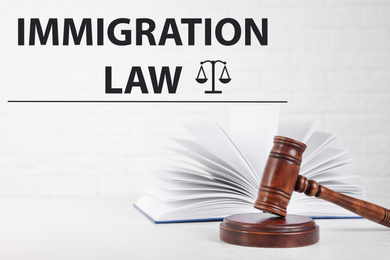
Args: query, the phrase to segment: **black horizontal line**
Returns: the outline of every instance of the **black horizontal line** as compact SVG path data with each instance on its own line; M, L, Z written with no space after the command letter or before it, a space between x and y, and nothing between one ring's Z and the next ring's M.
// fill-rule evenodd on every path
M279 100L8 100L8 103L287 103L287 101Z

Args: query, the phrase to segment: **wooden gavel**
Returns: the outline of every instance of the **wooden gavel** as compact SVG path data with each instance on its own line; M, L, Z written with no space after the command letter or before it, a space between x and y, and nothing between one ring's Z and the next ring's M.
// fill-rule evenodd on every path
M276 136L274 139L274 145L271 151L266 165L264 171L257 199L254 206L258 209L281 216L286 217L286 209L291 197L293 191L302 192L309 196L314 196L325 200L331 202L374 222L390 227L390 210L368 202L335 192L319 184L315 181L309 180L304 176L298 175L303 153L306 148L305 144L286 137Z

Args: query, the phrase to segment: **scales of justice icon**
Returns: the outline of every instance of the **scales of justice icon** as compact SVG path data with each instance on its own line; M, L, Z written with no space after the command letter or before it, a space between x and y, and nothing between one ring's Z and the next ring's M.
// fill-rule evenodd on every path
M212 90L206 91L204 92L207 94L221 94L222 92L223 91L215 90L215 64L218 63L222 63L224 66L221 74L219 80L221 83L226 84L230 82L231 80L226 66L226 62L219 60L207 60L200 62L201 65L198 74L196 78L196 81L201 84L202 84L206 83L208 79L205 73L203 66L203 64L208 63L210 63L212 67Z

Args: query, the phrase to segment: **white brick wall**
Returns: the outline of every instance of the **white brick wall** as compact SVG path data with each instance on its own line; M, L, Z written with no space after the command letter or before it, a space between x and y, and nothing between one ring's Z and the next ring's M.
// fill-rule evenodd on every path
M175 99L207 99L203 92L208 86L196 84L194 80L200 61L206 59L227 59L232 81L229 85L219 86L224 92L222 99L266 99L289 100L282 108L282 117L313 120L317 123L317 129L334 133L338 136L337 146L348 149L357 162L351 169L361 175L369 198L386 198L390 184L390 104L390 1L351 1L345 0L313 1L200 1L189 3L182 1L114 1L102 3L95 1L68 1L64 4L55 5L50 1L40 0L33 3L29 1L9 2L0 9L2 20L0 27L3 39L0 43L1 94L0 99L0 197L127 197L135 200L140 196L142 187L148 183L149 172L144 169L161 156L163 144L172 136L185 136L186 132L181 125L186 122L215 119L228 126L230 105L126 104L9 104L8 99L135 99L148 98L140 94L112 96L104 95L104 66L113 65L114 85L124 86L131 66L166 65L184 65L180 87ZM214 22L227 16L241 21L248 17L269 19L269 46L244 47L242 42L236 46L224 47L216 44L212 46L174 47L170 44L163 47L116 47L106 42L106 46L84 47L17 46L16 25L19 17L29 18L72 17L76 19L105 17L106 21L125 16L129 18L150 17L160 24L166 17L212 17ZM169 99L170 95L162 94L156 98Z

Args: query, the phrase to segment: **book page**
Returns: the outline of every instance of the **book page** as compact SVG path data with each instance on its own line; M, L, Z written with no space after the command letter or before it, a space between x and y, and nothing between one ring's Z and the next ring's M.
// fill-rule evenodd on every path
M281 120L279 123L278 131L278 135L286 137L305 143L307 142L309 138L313 133L314 123L310 121L301 121L285 120Z
M314 132L309 138L307 142L306 141L307 148L305 152L303 154L301 168L319 153L336 138L333 134L326 133L320 132Z
M341 156L318 166L308 171L300 173L308 178L309 178L313 177L322 173L329 170L334 169L338 167L344 166L353 162L354 161L350 158L345 156Z
M310 171L335 159L342 156L347 153L347 151L339 149L327 147L321 151L314 157L309 161L302 165L300 171L301 174L304 174Z
M228 192L228 190L209 190L202 192L198 192L195 190L167 190L161 187L157 186L150 186L143 188L147 193L155 197L164 202L179 201L199 199L222 198L228 198L240 200L245 201L249 203L253 203L253 201L246 196L238 193L232 192Z
M248 163L248 162L243 156L243 155L236 146L219 125L215 122L198 122L191 124L186 124L186 126L189 131L196 139L202 147L218 157L229 164L233 167L244 176L248 176L248 178L253 179L252 183L256 183L259 181L255 180L255 173Z
M279 118L279 112L280 106L273 104L265 104L263 105L249 106L249 105L233 107L232 111L230 129L230 136L232 140L254 169L258 176L262 175L269 153L273 145L273 138L277 134Z

